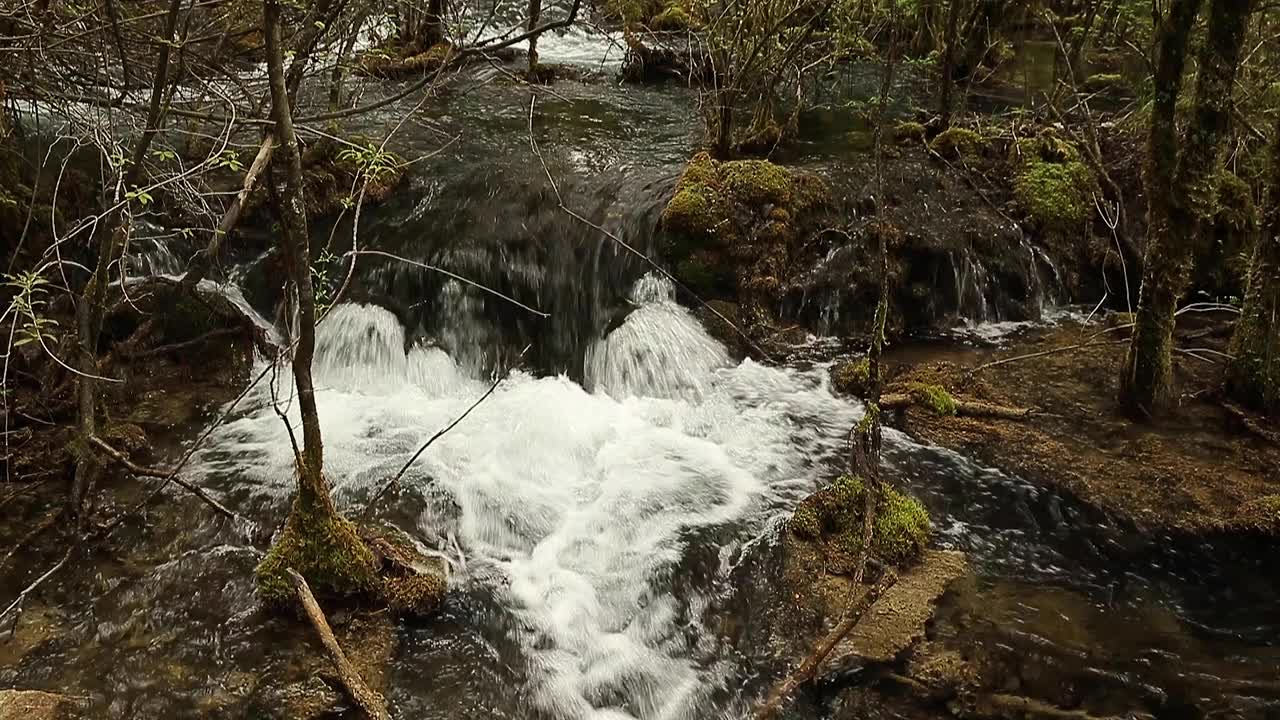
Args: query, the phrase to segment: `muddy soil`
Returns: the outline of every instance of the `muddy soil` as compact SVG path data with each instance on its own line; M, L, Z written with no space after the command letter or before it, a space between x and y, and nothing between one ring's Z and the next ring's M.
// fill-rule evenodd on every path
M1019 334L997 348L907 347L895 352L897 381L915 380L941 384L958 397L1034 409L1026 420L940 416L918 405L901 412L897 425L919 439L950 448L1032 481L1064 489L1105 512L1147 531L1199 536L1221 534L1280 535L1280 446L1248 427L1242 417L1221 402L1218 392L1223 364L1213 353L1179 354L1174 361L1178 402L1165 414L1148 422L1134 422L1117 413L1114 392L1127 343L1124 329L1096 336L1102 326L1096 322L1086 326L1074 322ZM993 365L974 373L969 371L988 362L1077 345L1084 347ZM1194 345L1213 349L1225 339L1204 336L1179 342L1185 348ZM1267 432L1265 421L1254 417L1246 423ZM1181 331L1186 339L1198 330Z

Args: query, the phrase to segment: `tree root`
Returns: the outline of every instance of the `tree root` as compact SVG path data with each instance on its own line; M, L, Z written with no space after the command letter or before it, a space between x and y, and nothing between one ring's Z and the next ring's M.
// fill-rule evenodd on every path
M317 633L337 672L338 678L352 701L361 708L368 717L374 720L391 720L383 697L368 686L342 650L313 594L303 577L290 567L286 570L292 581L298 598L309 621Z
M1280 433L1267 429L1260 424L1242 408L1230 402L1223 400L1220 404L1233 415L1248 431L1269 442L1280 446Z

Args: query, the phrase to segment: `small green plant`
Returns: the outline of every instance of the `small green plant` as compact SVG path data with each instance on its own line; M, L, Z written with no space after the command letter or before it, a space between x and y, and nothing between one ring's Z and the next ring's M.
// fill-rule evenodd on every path
M6 315L13 314L14 332L13 347L19 347L30 343L55 339L56 321L42 315L48 303L49 281L34 271L25 271L15 275L6 275L4 285L15 293Z
M127 191L125 196L127 201L132 202L136 202L140 207L144 208L150 205L153 201L153 196L145 190L137 188Z
M399 165L398 159L393 153L382 150L377 144L371 142L363 147L354 146L345 148L337 154L338 162L348 163L355 166L359 174L375 179L382 175L393 173Z
M333 254L326 248L316 260L311 267L317 312L322 315L326 313L332 304L333 300L333 277L331 271L340 266L340 257Z
M237 173L245 168L240 160L237 151L230 149L225 149L209 161L209 166L214 169L225 168Z

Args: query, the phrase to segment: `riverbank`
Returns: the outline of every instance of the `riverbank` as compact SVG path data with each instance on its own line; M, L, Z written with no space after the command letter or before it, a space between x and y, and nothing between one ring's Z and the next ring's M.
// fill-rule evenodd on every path
M1173 358L1180 399L1174 411L1151 422L1135 423L1119 415L1114 400L1115 385L1127 344L1127 329L1069 321L1052 327L1028 330L1003 340L998 348L947 346L907 347L896 353L896 380L940 384L956 396L1032 410L1022 419L940 415L917 405L902 411L898 426L920 440L950 448L1009 473L1070 492L1084 502L1153 536L1280 536L1280 446L1266 436L1267 421L1243 413L1220 397L1223 334L1209 324L1184 331L1184 346L1206 348L1196 354L1181 352Z

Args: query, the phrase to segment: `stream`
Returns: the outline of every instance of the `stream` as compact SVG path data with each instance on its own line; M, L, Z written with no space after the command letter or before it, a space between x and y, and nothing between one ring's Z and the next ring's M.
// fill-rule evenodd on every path
M601 73L589 82L563 81L531 98L496 68L474 69L476 82L413 116L390 145L405 158L419 158L409 188L361 214L358 244L442 267L518 300L546 318L458 280L394 260L362 257L353 284L354 302L337 306L319 329L315 371L327 469L339 506L357 512L420 444L467 409L501 371L510 373L494 394L428 450L376 510L451 563L453 587L438 618L398 624L387 694L396 718L698 719L743 717L789 661L738 644L721 630L726 611L784 597L773 588L735 582L735 571L776 541L779 525L802 498L841 472L846 432L863 414L859 403L832 394L826 375L839 346L816 337L788 363L735 362L643 259L560 210L546 177L553 176L566 204L646 254L654 250L653 228L670 188L700 136L688 88L623 86L612 77L621 51L578 31L541 42L542 59ZM1003 667L1009 691L1066 698L1094 714L1142 713L1164 718L1280 718L1280 616L1273 560L1214 546L1189 549L1124 527L1062 495L887 430L886 477L922 499L933 516L936 546L967 551L971 570L943 600L931 636ZM148 530L131 530L124 550L87 579L91 597L65 598L50 613L72 627L0 669L0 683L83 694L100 718L254 718L261 689L285 671L306 629L257 610L251 573L261 551L189 499L171 501L182 512L155 512ZM282 521L294 488L290 442L265 383L257 386L195 456L188 477L264 528ZM229 278L265 318L274 317L271 271L260 257L241 256ZM805 161L820 172L847 152L835 141L809 138ZM796 700L787 718L830 717L830 699L815 690ZM351 223L315 229L336 255L351 249ZM392 105L354 130L383 134L411 105ZM173 272L166 259L189 254L158 247L141 261L153 272ZM548 163L545 171L529 147L529 125ZM288 411L290 377L275 380Z

